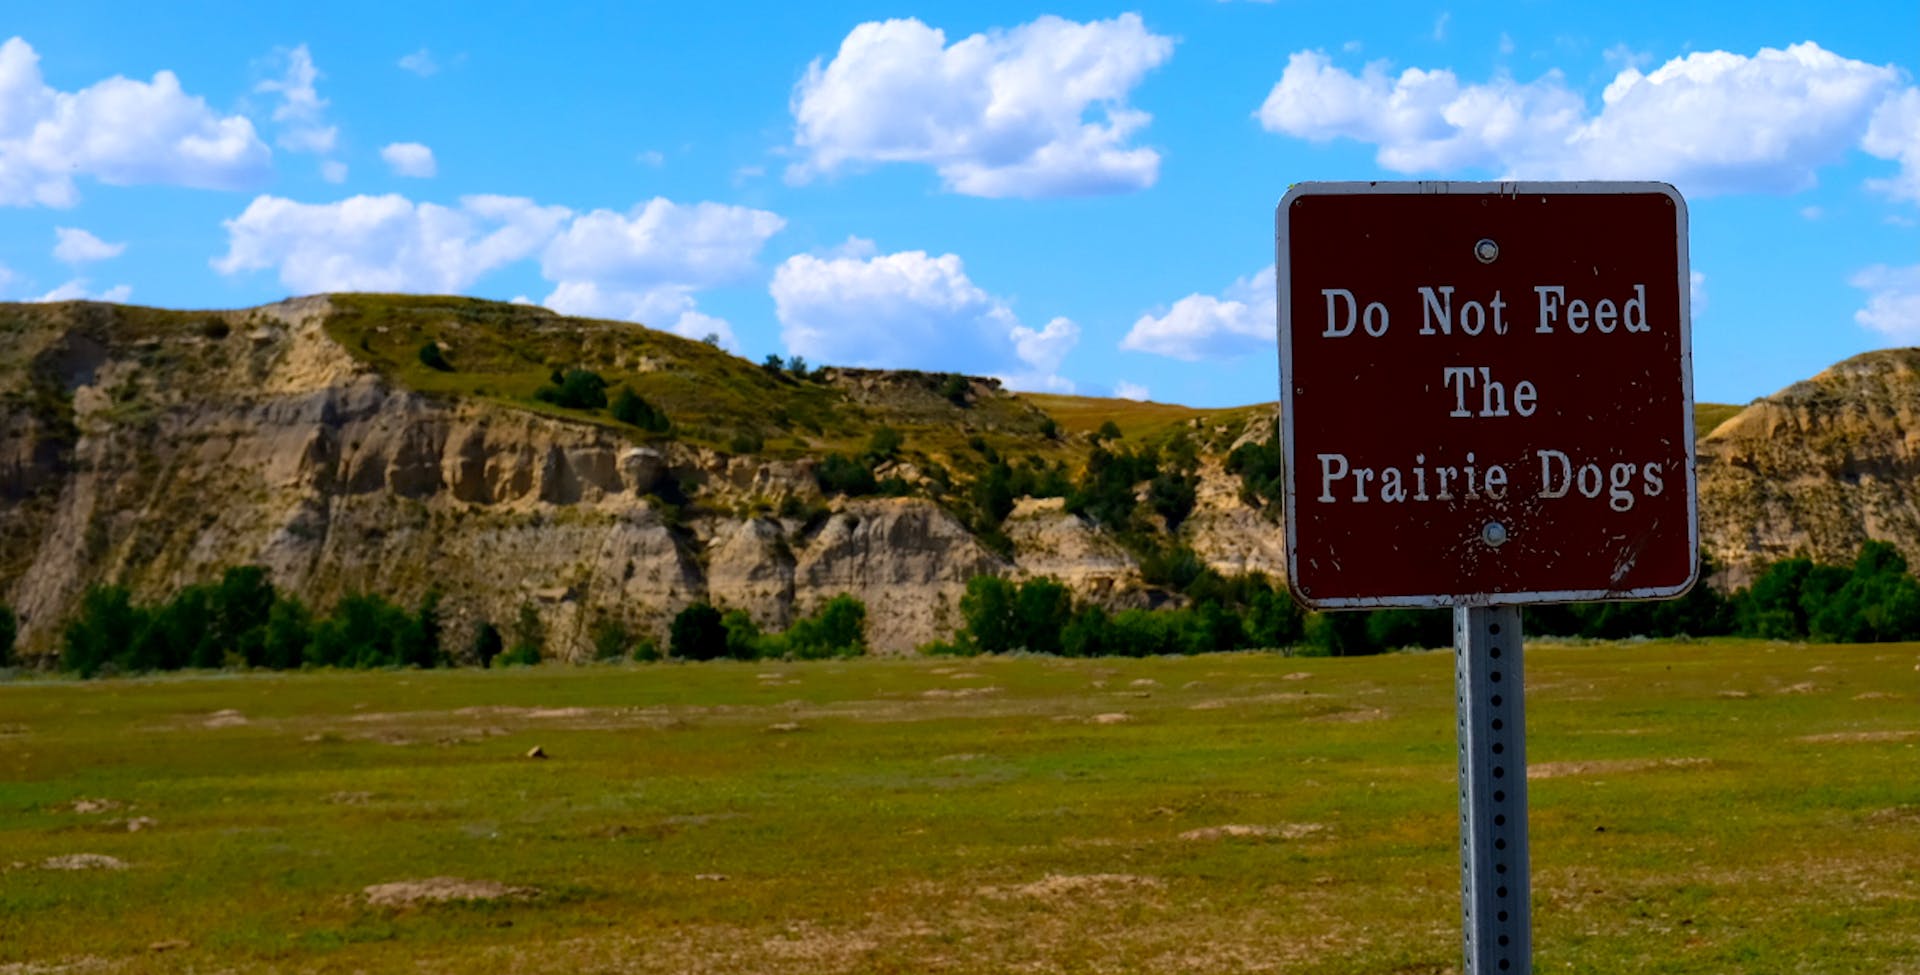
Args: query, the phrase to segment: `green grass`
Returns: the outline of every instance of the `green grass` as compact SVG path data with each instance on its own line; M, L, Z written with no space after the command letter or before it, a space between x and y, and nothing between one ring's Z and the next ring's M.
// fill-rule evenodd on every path
M1057 972L1442 972L1457 968L1459 947L1450 656L1431 652L1342 661L1245 654L1133 661L903 660L431 672L192 675L85 683L33 679L0 686L0 970L210 971ZM1915 645L1835 647L1711 641L1528 649L1531 786L1537 970L1544 972L1913 972L1920 963L1920 715ZM538 890L514 900L400 907L369 906L367 886L445 876ZM47 871L46 859L87 852L120 858L125 870ZM1260 827L1250 835L1182 836L1227 825ZM104 812L74 812L81 799L114 801Z
M1695 403L1694 408L1694 417L1696 438L1703 438L1712 432L1727 420L1746 408L1738 405L1709 403Z

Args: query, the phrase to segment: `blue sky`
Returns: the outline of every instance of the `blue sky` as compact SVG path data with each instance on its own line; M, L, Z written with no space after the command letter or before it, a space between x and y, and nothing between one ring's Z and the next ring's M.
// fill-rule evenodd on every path
M1134 6L1012 3L625 5L433 3L12 5L0 37L0 299L90 297L174 307L237 307L320 290L454 291L720 338L745 357L802 355L814 362L998 374L1015 386L1206 405L1260 402L1278 395L1271 282L1273 207L1291 182L1325 179L1659 178L1679 185L1691 207L1696 396L1745 403L1862 350L1920 342L1920 9L1907 0L1846 4L1185 2Z

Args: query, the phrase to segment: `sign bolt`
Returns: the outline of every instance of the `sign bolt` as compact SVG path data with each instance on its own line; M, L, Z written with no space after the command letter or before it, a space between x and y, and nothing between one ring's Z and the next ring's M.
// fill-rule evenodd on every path
M1481 538L1488 546L1497 548L1508 540L1508 533L1506 528L1501 522L1488 522L1482 529Z
M1499 245L1491 239L1482 238L1474 246L1474 254L1481 263L1490 264L1497 260L1499 253Z

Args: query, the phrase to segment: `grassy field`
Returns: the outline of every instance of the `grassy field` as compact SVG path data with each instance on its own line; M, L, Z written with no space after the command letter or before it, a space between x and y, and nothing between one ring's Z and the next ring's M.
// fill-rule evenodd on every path
M1001 659L629 666L486 671L205 675L91 682L32 680L0 684L0 973L202 971L1440 973L1459 967L1451 660L1446 652L1329 660L1250 654L1128 661ZM1544 972L1918 973L1920 957L1920 648L1712 642L1528 648L1537 970Z

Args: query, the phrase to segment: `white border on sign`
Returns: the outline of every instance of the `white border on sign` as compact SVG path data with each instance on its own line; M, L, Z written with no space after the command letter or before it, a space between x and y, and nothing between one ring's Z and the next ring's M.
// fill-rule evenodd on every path
M1625 601L1673 598L1686 594L1698 581L1699 524L1691 359L1691 318L1688 208L1685 199L1672 184L1655 181L1520 181L1486 182L1430 181L1342 181L1294 183L1275 210L1277 321L1281 378L1280 423L1285 471L1283 486L1288 585L1297 600L1313 609L1433 608L1597 601ZM1618 590L1605 589L1456 594L1410 594L1402 596L1317 599L1297 587L1298 538L1297 534L1293 421L1293 354L1289 324L1292 316L1290 244L1287 213L1293 201L1306 196L1386 194L1403 195L1593 195L1664 194L1674 202L1678 263L1677 276L1686 486L1688 502L1688 551L1695 554L1686 580L1676 586Z

